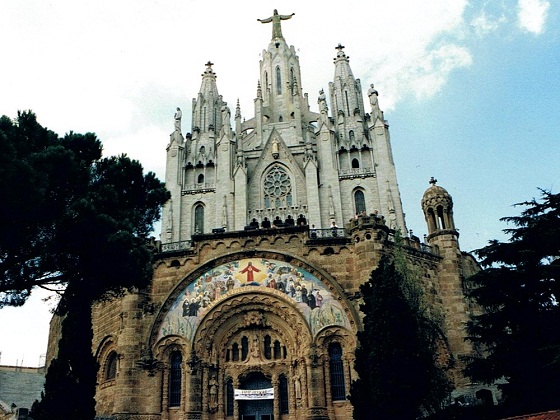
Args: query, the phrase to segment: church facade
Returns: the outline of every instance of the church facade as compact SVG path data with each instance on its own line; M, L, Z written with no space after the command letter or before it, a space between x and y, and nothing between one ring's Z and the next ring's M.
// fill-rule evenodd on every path
M272 25L272 38L262 56L252 118L244 119L238 103L233 113L218 91L213 63L206 65L197 97L192 102L192 128L183 135L181 109L176 109L175 127L167 147L166 185L173 196L164 208L161 243L157 245L154 277L150 288L115 300L99 303L93 309L94 351L100 366L96 398L99 418L151 420L206 419L340 419L353 417L348 396L351 382L358 377L352 365L361 321L359 289L384 254L393 253L395 232L401 232L407 262L418 268L425 293L442 315L442 359L456 388L455 395L475 392L461 373L461 357L472 353L463 328L472 309L464 294L464 279L479 269L474 258L460 251L451 196L433 181L421 201L429 232L424 242L408 235L392 155L389 132L373 83L367 90L366 102L360 80L354 77L343 46L337 46L333 79L327 93L321 91L313 104L304 92L296 49L285 42L280 24L292 17L276 13L260 22Z

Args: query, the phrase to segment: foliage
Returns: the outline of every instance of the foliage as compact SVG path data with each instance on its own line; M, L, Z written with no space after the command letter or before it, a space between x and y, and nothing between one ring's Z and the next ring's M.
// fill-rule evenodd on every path
M488 383L500 380L508 382L500 385L506 405L519 412L543 410L560 406L557 393L560 388L560 367L558 363L558 349L560 345L560 308L558 304L560 273L560 195L542 191L542 201L533 200L517 204L526 207L519 216L501 218L516 227L504 230L510 237L508 242L491 241L488 246L475 251L485 269L469 279L473 288L470 295L482 309L480 314L473 316L468 326L469 338L480 351L480 355L471 359L467 367L467 373L473 380Z
M0 203L0 305L22 306L34 287L57 288L64 291L57 312L64 317L57 359L51 363L47 375L44 398L35 408L35 419L92 419L94 415L94 394L97 368L92 354L91 303L132 289L146 287L152 276L152 253L146 244L153 224L160 216L161 208L170 195L152 172L144 174L141 164L125 156L101 158L102 144L93 133L82 134L70 133L61 138L38 123L33 112L22 112L15 122L6 117L0 119Z
M450 392L451 386L442 367L437 362L437 344L440 334L437 320L428 313L422 299L422 292L419 286L417 273L407 266L402 252L397 245L393 262L386 255L382 258L378 266L371 274L369 281L360 287L364 303L359 307L365 315L363 322L365 328L357 334L361 346L356 349L355 368L360 378L352 382L350 399L354 407L354 419L412 419L422 414L422 411L435 412Z

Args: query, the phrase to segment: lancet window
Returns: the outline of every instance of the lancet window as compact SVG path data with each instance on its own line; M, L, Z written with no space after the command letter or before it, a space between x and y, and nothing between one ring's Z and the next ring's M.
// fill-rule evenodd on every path
M281 75L281 71L279 66L277 66L276 69L276 79L277 95L281 95L282 93Z
M198 204L195 208L194 213L194 233L199 234L205 233L204 232L204 207L202 204Z
M331 396L333 401L342 400L346 399L344 371L342 356L342 349L340 343L334 343L329 346L329 359L331 390Z
M173 352L170 357L170 363L169 386L169 407L176 407L180 406L181 398L182 363L182 357L181 353L177 352Z
M356 213L361 213L366 211L365 198L364 194L362 190L358 190L354 192L355 207Z
M118 358L117 353L113 351L113 353L112 351L107 359L106 366L105 379L108 380L112 380L116 378L117 372L117 366Z

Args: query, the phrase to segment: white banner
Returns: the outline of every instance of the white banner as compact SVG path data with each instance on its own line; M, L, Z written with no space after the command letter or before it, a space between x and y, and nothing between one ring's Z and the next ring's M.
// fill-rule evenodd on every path
M274 399L274 388L269 388L265 389L254 390L238 389L234 389L234 400L257 400L270 399Z

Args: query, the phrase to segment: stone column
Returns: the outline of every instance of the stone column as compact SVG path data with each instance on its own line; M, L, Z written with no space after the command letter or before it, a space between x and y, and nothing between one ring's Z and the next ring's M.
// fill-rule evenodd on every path
M225 401L224 388L226 383L225 380L225 375L222 368L216 376L218 383L218 396L217 394L218 401L217 418L226 418L225 412L224 401Z
M162 398L161 402L162 412L161 416L162 420L168 420L169 418L169 371L170 367L168 363L165 363L164 368L162 372Z
M281 418L280 413L280 396L279 381L278 376L277 374L273 374L272 379L272 385L274 389L274 395L275 397L273 401L273 414L275 419L279 419Z
M306 418L309 420L326 420L329 418L327 412L325 401L324 388L325 390L325 380L321 358L316 349L313 345L309 355L309 360L307 364L307 374L308 380L306 389L309 402Z
M184 418L188 420L201 420L202 414L201 397L202 399L201 380L200 376L201 374L200 367L194 365L190 367L190 373L185 394L186 395L187 403L185 407L185 414Z
M201 394L202 400L202 420L209 420L209 412L210 412L208 392L209 382L209 367L205 366L202 372L202 386L201 390L202 396Z
M239 417L239 405L238 400L235 400L234 398L234 419L238 419ZM234 390L237 389L239 389L239 382L238 378L234 378L233 381L233 386Z

